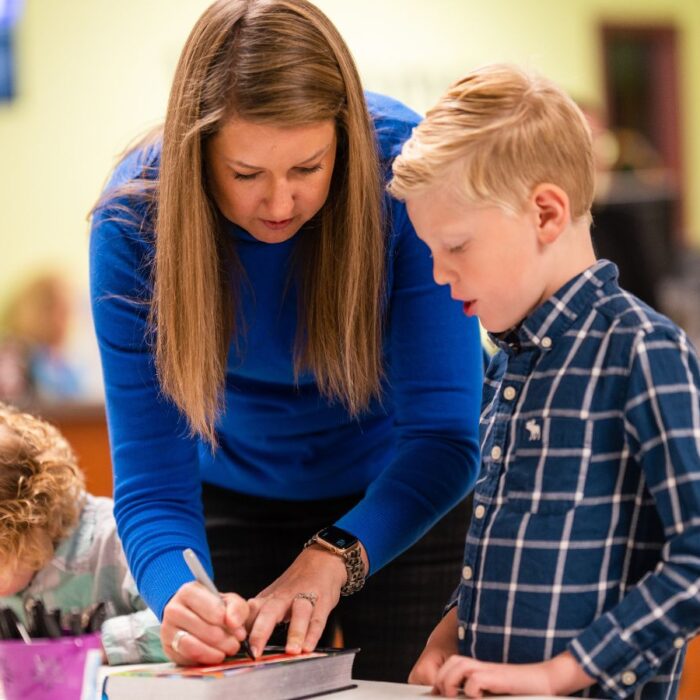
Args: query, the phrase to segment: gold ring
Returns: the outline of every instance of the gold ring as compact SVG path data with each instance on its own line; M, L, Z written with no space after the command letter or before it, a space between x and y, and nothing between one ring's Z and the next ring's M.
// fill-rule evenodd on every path
M300 592L295 595L295 599L303 599L308 601L311 603L312 607L316 604L318 597L317 593L304 592Z
M177 653L179 653L179 646L182 638L188 634L186 631L180 629L176 631L171 644L171 648Z

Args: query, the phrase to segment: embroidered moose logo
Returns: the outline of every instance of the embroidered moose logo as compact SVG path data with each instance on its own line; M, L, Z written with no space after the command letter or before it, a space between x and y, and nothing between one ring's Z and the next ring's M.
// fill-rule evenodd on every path
M533 419L527 421L525 426L529 433L529 441L541 440L541 432L540 425Z

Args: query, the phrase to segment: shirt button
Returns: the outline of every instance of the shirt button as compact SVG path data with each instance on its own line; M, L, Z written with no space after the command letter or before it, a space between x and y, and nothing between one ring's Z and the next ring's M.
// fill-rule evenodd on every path
M552 341L550 337L545 336L541 341L541 346L547 349L551 347L552 345Z
M493 460L498 460L501 458L502 452L500 446L496 445L491 450L490 455Z
M458 628L458 637L460 640L464 640L465 636L465 628L463 625L459 625Z
M465 581L466 580L470 580L472 579L473 573L472 568L468 566L464 566L462 571L462 575Z
M482 505L478 505L474 510L474 515L476 519L480 519L483 518L486 508Z
M676 649L681 649L685 645L685 641L683 638L679 637L674 640L673 645Z
M623 684L627 686L631 686L635 684L637 679L636 674L631 671L627 671L622 674L621 680Z
M509 386L504 389L503 395L505 399L509 401L514 399L516 395L516 390L511 386Z

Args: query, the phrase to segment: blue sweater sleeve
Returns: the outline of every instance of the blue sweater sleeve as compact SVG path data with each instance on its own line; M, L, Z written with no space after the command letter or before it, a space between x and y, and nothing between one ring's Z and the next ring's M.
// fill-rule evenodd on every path
M362 501L336 523L360 539L368 553L371 573L376 571L412 544L472 488L479 466L478 422L482 382L482 354L478 322L464 316L461 305L451 299L448 287L437 287L432 277L432 264L428 249L416 236L403 204L393 201L392 210L394 246L390 263L391 282L388 325L388 382L393 397L397 446L396 458L368 488Z
M90 276L93 316L101 355L114 474L115 516L130 567L142 596L160 619L166 603L182 583L193 579L182 558L182 548L192 547L211 570L202 514L196 442L188 436L187 426L174 406L160 394L150 348L147 321L150 284L144 262L150 255L149 245L131 222L117 221L120 213L101 211L94 216L90 246Z

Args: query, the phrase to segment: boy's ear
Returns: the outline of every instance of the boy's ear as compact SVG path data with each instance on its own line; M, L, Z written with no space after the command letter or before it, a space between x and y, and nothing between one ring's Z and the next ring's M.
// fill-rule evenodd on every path
M549 183L541 183L535 187L531 196L531 200L536 218L536 227L540 243L545 244L554 242L570 222L570 205L568 196L564 190L556 185Z

